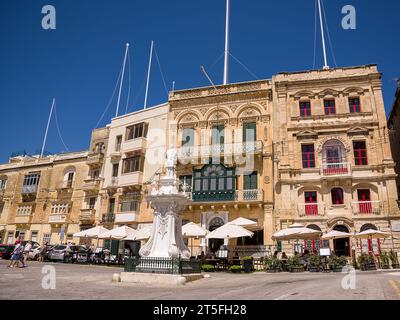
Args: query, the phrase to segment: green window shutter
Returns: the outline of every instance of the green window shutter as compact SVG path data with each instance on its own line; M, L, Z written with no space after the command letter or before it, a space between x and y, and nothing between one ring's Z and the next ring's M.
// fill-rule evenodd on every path
M243 126L243 142L252 142L256 141L256 123L254 122L250 123L244 123Z
M258 185L257 172L254 172L248 175L244 175L244 182L243 189L246 190L254 190L258 188Z

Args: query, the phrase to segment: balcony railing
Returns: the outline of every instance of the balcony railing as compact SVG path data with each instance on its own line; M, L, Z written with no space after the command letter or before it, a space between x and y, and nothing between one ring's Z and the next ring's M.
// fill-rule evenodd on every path
M135 211L131 211L133 212L120 212L115 215L115 223L125 223L134 222L138 220L137 212Z
M81 209L80 217L80 221L84 223L93 222L94 222L95 218L96 209Z
M226 155L235 155L254 154L258 154L262 152L263 146L262 141L256 141L252 142L230 143L209 145L193 146L184 146L178 149L178 159L182 160L189 159L194 159L202 157L208 157Z
M261 189L255 189L253 190L237 190L235 193L235 200L240 202L255 201L263 201L263 190Z
M22 194L32 194L37 193L38 189L38 185L24 185L22 189Z
M354 201L356 202L352 202L352 206L353 214L356 215L362 215L360 216L369 215L379 215L382 211L382 202L380 201Z
M323 203L301 203L303 204L298 204L298 212L300 217L307 217L324 216L325 214L325 204Z
M351 175L351 164L349 163L323 163L322 165L321 172L321 176L326 177L347 176Z
M63 223L67 222L67 214L50 214L49 217L49 223Z
M137 138L130 140L124 141L122 145L122 150L123 152L127 152L142 151L146 149L147 143L147 139L143 137L139 137L141 138Z
M102 163L104 158L104 154L102 153L90 153L87 158L86 163L90 165L93 164L100 164Z
M115 220L115 214L111 213L107 214L103 214L101 222L104 223L113 223Z

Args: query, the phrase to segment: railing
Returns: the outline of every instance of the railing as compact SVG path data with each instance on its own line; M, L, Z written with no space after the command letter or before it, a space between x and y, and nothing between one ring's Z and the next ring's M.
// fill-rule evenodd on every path
M211 202L230 201L234 201L235 199L235 191L210 191L208 192L192 192L192 200L196 202Z
M346 176L351 174L351 164L349 163L323 163L322 166L321 171L321 175L325 177L334 176Z
M300 217L309 216L321 216L325 215L325 204L323 203L304 203L302 204L298 204L298 212Z
M235 193L235 201L263 201L263 190L261 189L255 189L253 190L237 190Z
M201 273L201 262L197 260L185 260L178 258L155 258L143 257L139 258L135 257L136 258L129 258L125 260L125 264L124 271L127 272L150 273L165 274L188 274Z
M38 185L24 185L22 189L22 194L28 194L37 193L38 189Z
M191 159L203 157L219 156L223 154L226 155L232 155L253 154L262 153L263 145L262 141L255 141L253 142L230 143L209 145L191 146L184 146L178 149L178 159L183 160L189 158Z
M104 214L102 217L102 223L113 223L115 220L115 214Z
M240 245L236 246L227 246L228 252L232 254L238 253L239 257L247 256L251 256L254 254L260 255L261 256L265 256L267 252L268 253L272 253L271 252L276 249L274 245L268 245L270 246L264 245Z
M381 213L382 209L382 205L381 201L354 201L356 202L352 202L352 206L353 214L356 215L378 215Z

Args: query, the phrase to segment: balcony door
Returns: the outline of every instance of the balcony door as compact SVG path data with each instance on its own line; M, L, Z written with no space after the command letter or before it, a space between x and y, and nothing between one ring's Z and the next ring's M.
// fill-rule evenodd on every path
M317 192L314 191L304 192L305 198L305 212L307 216L312 215L318 215L317 193Z
M255 142L256 140L256 123L254 122L250 122L252 123L244 123L243 126L243 142Z
M324 174L325 175L345 174L348 170L347 165L347 161L346 150L342 142L338 140L330 140L324 144L322 153Z
M362 213L372 213L372 207L370 191L369 189L360 189L358 190L357 190L359 205L359 212Z
M224 139L224 125L217 125L212 127L212 135L211 144L214 145L223 145L225 140Z

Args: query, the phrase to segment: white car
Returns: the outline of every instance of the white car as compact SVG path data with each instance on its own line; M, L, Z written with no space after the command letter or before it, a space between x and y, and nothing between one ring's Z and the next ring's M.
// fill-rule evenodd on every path
M34 246L30 251L28 255L28 259L33 260L37 260L39 256L41 248L40 246Z

